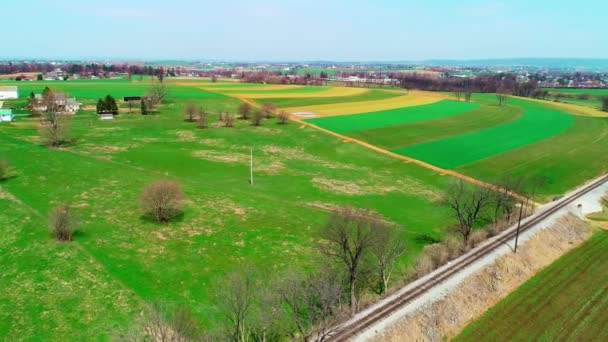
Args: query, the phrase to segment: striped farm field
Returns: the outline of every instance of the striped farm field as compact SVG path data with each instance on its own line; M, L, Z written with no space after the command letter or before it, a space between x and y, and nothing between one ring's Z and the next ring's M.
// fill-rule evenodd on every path
M518 289L492 308L478 320L468 326L454 341L521 341L525 340L544 341L608 341L608 252L608 232L598 231L589 240L556 261L525 283Z
M339 116L310 119L308 121L320 127L339 133L345 133L408 123L426 120L431 120L460 114L473 109L479 106L480 104L447 100L443 100L435 103L419 106L407 107L388 110L364 113L345 116Z
M206 90L213 91L228 92L226 93L235 92L254 92L279 91L283 91L289 89L297 89L300 91L305 91L303 86L291 85L275 85L255 84L236 83L232 84L216 84L204 85L202 88ZM318 91L318 89L311 89L311 91Z
M257 94L268 94L301 93L328 91L334 87L322 86L308 86L286 85L266 85L259 87L251 87L244 85L241 90L238 86L237 89L223 89L219 91L230 94L231 93L237 93L254 95Z
M269 90L249 90L245 91L231 90L226 91L222 90L221 93L232 97L254 99L274 97L272 98L317 98L343 96L352 96L366 93L368 91L363 88L341 87L308 86L307 86L281 86L281 89Z
M497 126L519 118L523 112L522 108L510 105L504 106L488 105L484 104L476 108L458 115L451 116L430 120L420 121L371 129L361 130L348 133L347 135L370 143L388 150L448 137L485 128Z
M516 99L511 99L509 103L522 107L524 111L523 115L516 120L501 125L410 146L394 149L394 152L427 162L445 168L454 168L503 153L562 133L573 124L573 116L567 113L535 102Z
M356 114L361 113L365 113L423 105L434 103L449 98L442 94L426 92L410 91L407 94L382 100L378 100L355 102L337 103L318 105L304 106L285 108L289 112L312 112L321 117Z
M455 170L493 183L509 175L519 177L524 176L544 179L543 186L536 191L539 199L549 200L552 196L563 193L588 179L608 171L608 163L606 159L606 151L608 151L608 119L579 116L572 116L573 125L564 132L544 140L531 144L460 167Z
M281 108L298 107L319 105L332 104L352 103L356 102L373 101L383 100L398 97L403 95L403 92L375 90L370 90L359 95L347 96L324 97L314 98L261 98L254 100L259 104L266 102L270 102Z

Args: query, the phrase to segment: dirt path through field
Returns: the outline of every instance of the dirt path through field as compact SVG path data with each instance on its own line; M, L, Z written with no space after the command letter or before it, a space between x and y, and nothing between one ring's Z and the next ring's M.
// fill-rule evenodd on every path
M397 154L366 142L325 129L300 119L292 115L289 119L303 126L307 126L338 138L345 142L351 142L393 158L401 160L407 163L413 163L436 172L442 175L448 175L485 188L508 194L514 198L521 201L526 201L525 197L512 191L493 184L482 181L454 171L441 168L427 163L423 161ZM232 96L241 101L248 103L254 107L259 108L258 104L246 98L239 96ZM537 207L541 203L533 202Z

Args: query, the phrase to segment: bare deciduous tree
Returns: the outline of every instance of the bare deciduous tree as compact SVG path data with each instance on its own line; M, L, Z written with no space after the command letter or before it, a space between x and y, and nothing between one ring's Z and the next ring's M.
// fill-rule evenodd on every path
M183 196L181 188L177 182L168 180L159 180L146 185L140 199L140 204L144 214L148 216L158 223L165 223L180 213L183 200Z
M248 120L250 116L252 108L252 107L249 103L245 102L241 103L241 104L238 109L238 114L239 112L240 116L239 118L242 120Z
M289 120L289 113L287 113L287 112L283 110L278 113L278 120L279 124L286 124Z
M235 119L234 115L231 114L227 112L223 114L223 117L224 127L233 127Z
M71 140L69 136L69 117L53 112L46 111L40 121L39 131L46 145L50 147L57 147L69 143Z
M251 120L253 126L259 126L261 125L263 121L264 115L261 111L257 110L255 110L252 115Z
M464 92L464 97L466 102L471 102L472 94L473 93L469 90L468 90Z
M463 180L458 180L449 185L446 190L444 197L444 202L451 210L458 223L455 228L456 232L462 236L464 244L466 245L470 237L473 228L482 214L484 209L491 203L492 198L492 194L491 190L464 182Z
M602 111L607 112L608 112L608 96L604 96L606 97L602 97Z
M252 269L247 269L244 271L236 272L229 275L225 286L218 297L218 304L228 323L230 340L237 342L247 342L250 334L249 320L251 315L254 298L254 290L256 285L254 281Z
M272 118L273 114L276 109L276 107L273 103L269 102L266 102L262 104L262 108L261 109L263 113L265 118L270 119L268 118Z
M336 210L331 216L328 222L320 231L320 237L324 240L320 247L320 252L341 264L347 276L347 280L349 288L349 299L351 316L355 314L358 308L358 302L357 298L359 281L363 279L361 272L364 260L370 252L376 240L376 228L382 224L382 220L368 211L357 209L350 207L344 207Z
M506 102L507 96L505 94L497 93L496 96L498 101L498 105L501 106Z
M463 91L459 90L458 90L453 93L457 100L460 101L462 100L463 96Z
M398 227L386 224L381 224L376 227L375 233L376 237L375 242L372 246L371 251L375 273L377 277L377 285L373 287L375 292L381 295L387 294L388 286L394 267L396 261L405 251L405 243L398 233Z
M326 271L319 271L306 275L300 272L289 271L280 278L280 282L277 292L283 302L287 315L304 341L325 341L332 330L331 329L336 321L340 302L343 291L341 278L338 272Z
M151 107L155 107L163 103L166 99L170 92L169 88L162 82L163 81L159 82L153 81L153 82L148 92L147 96L150 100Z
M70 209L68 205L59 205L59 206L52 208L49 214L48 221L49 227L54 237L58 241L71 241L73 236L74 230L74 222L73 218L70 213Z
M195 105L192 103L187 103L184 108L184 111L185 121L189 122L193 122L195 121L195 117L197 113L197 109Z
M126 342L156 341L161 342L187 342L193 340L199 340L202 336L196 321L185 307L179 306L171 313L169 309L166 305L155 303L145 311L143 315L134 325L123 331L118 332L114 339L118 341Z
M208 127L208 117L206 112L203 108L199 108L197 114L197 127L200 129L204 129Z

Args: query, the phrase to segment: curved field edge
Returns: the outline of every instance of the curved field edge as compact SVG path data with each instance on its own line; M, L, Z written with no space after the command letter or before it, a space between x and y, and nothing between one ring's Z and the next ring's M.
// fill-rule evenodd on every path
M325 97L348 96L352 96L362 94L367 92L367 89L363 88L341 87L315 86L302 86L304 87L274 90L254 90L243 92L237 90L233 91L221 91L221 93L232 97L253 99L273 97L274 98L306 98Z
M320 118L310 119L306 121L325 129L340 133L347 133L357 131L427 120L431 120L460 114L474 109L479 106L478 104L448 100L442 100L431 104L380 111L348 115Z
M524 107L524 114L518 119L495 127L482 129L476 131L397 149L393 149L393 152L424 161L447 169L451 169L509 151L559 134L567 130L573 124L573 116L569 114L538 103L512 99L509 104Z
M392 149L438 139L490 127L494 127L519 118L523 112L522 108L514 106L502 106L486 105L484 104L479 107L467 112L453 116L432 120L404 124L352 132L348 133L347 135L386 149Z
M271 98L273 97L255 99L256 103L261 104L269 102L280 108L298 107L318 105L329 104L347 103L369 101L375 101L393 98L404 95L402 93L377 90L370 90L359 95L347 96L340 96L320 98Z
M412 106L416 106L434 103L441 100L450 99L448 96L436 93L415 91L408 91L407 94L401 92L401 96L383 100L365 101L350 103L336 103L321 105L302 106L285 108L287 112L312 112L321 117L343 115L348 115L371 112L386 110Z
M539 340L604 340L608 339L608 276L608 231L597 231L592 238L553 263L524 284L491 309L478 320L470 324L454 341L502 341L526 339Z

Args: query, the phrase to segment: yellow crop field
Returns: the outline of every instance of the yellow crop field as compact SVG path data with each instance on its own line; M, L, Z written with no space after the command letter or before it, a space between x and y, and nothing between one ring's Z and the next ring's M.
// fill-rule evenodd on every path
M362 88L333 87L326 90L297 92L297 89L291 89L294 91L286 92L279 92L273 93L272 91L256 93L226 93L226 95L241 98L257 99L258 98L308 98L327 97L346 96L350 96L362 94L369 90ZM259 88L254 89L258 90Z
M382 100L355 102L319 105L285 108L289 112L312 112L322 117L327 116L345 115L359 113L377 111L411 106L415 106L433 103L444 99L448 99L449 96L436 93L417 91L411 91L407 94L402 96Z
M220 92L225 91L235 92L236 91L253 91L251 90L260 91L273 91L287 89L292 89L304 86L292 85L258 85L250 86L247 84L243 84L242 86L228 87L222 87L223 84L211 83L205 84L202 88L205 90Z

